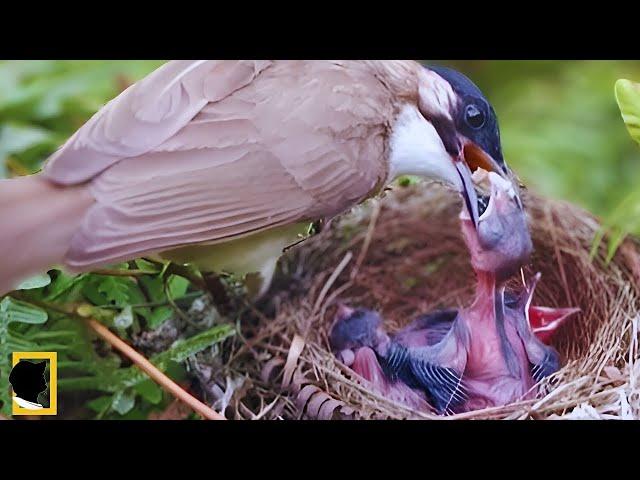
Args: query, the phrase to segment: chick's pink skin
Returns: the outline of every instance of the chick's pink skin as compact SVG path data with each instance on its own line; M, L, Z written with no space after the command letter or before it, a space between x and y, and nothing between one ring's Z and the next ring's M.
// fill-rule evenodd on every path
M462 231L471 256L471 262L477 277L475 301L470 307L462 309L458 319L466 325L471 340L468 347L464 380L469 392L469 399L465 406L466 411L502 405L535 395L532 389L535 383L524 344L516 328L518 319L505 317L503 322L504 336L500 335L496 314L496 293L500 282L522 266L529 256L532 249L525 213L512 190L512 186L494 173L488 173L491 186L491 199L485 214L481 216L478 228L474 226L464 210L461 215ZM507 362L505 348L511 348L511 366ZM515 312L502 309L510 316Z
M468 393L468 399L462 410L468 411L504 405L514 401L534 397L535 391L531 389L535 383L532 377L528 357L522 340L516 328L516 319L505 318L504 325L505 336L518 366L515 372L510 371L503 350L503 345L498 330L494 302L496 290L495 275L484 272L477 272L478 278L475 301L470 307L463 309L458 317L458 321L463 322L469 331L470 342L467 351L466 365L464 373L464 380Z

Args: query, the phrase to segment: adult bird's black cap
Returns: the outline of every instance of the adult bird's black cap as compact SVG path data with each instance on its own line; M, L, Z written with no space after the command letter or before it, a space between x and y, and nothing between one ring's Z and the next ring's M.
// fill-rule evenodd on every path
M429 118L438 133L446 150L454 160L454 164L463 186L462 194L473 222L477 228L483 210L472 181L472 173L479 168L495 173L515 184L513 176L506 164L503 156L497 116L492 106L478 87L471 80L461 73L451 68L436 65L425 68L447 83L450 88L449 99L442 102L446 109ZM518 203L522 209L522 204L518 196ZM446 95L441 93L439 99Z
M499 127L496 113L493 108L479 88L465 75L453 69L447 67L434 65L427 67L448 82L456 95L457 101L451 112L458 138L463 148L465 160L472 172L479 167L489 171L494 171L502 176L508 176L509 170L504 160L502 151Z

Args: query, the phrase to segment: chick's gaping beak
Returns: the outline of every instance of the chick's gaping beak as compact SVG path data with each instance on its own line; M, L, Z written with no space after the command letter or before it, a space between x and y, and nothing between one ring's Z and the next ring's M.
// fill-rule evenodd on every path
M472 174L479 168L490 172L494 172L510 182L515 184L513 177L510 171L504 162L500 163L475 143L465 138L460 138L462 147L457 157L454 162L462 183L462 194L474 226L478 228L480 213L478 207L478 197L472 179ZM518 202L521 207L521 202L518 197Z

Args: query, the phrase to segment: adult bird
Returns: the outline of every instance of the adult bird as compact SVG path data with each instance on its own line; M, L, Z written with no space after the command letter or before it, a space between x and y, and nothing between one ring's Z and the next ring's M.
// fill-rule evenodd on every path
M58 265L75 273L144 256L195 264L202 271L231 272L241 276L257 271L261 279L253 294L265 292L283 249L309 232L310 222L331 218L381 191L383 187L400 175L416 175L450 184L463 195L474 222L478 220L477 200L470 174L478 166L512 179L502 155L496 114L478 88L463 75L447 68L426 68L414 61L177 61L166 63L104 106L49 158L39 175L0 181L0 249L0 295L28 276Z

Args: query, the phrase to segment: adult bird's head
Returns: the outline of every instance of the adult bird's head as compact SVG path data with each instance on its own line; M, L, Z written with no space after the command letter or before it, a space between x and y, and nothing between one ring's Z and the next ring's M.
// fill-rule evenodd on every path
M417 118L412 118L408 111L400 113L395 132L396 145L401 154L392 155L392 166L396 165L396 170L407 170L407 158L414 158L410 173L446 182L454 186L462 195L473 222L477 227L480 214L477 197L471 178L472 173L478 168L495 173L515 184L514 178L503 157L498 121L495 111L477 86L461 73L449 68L438 66L422 67L418 74ZM402 137L403 148L397 140Z

